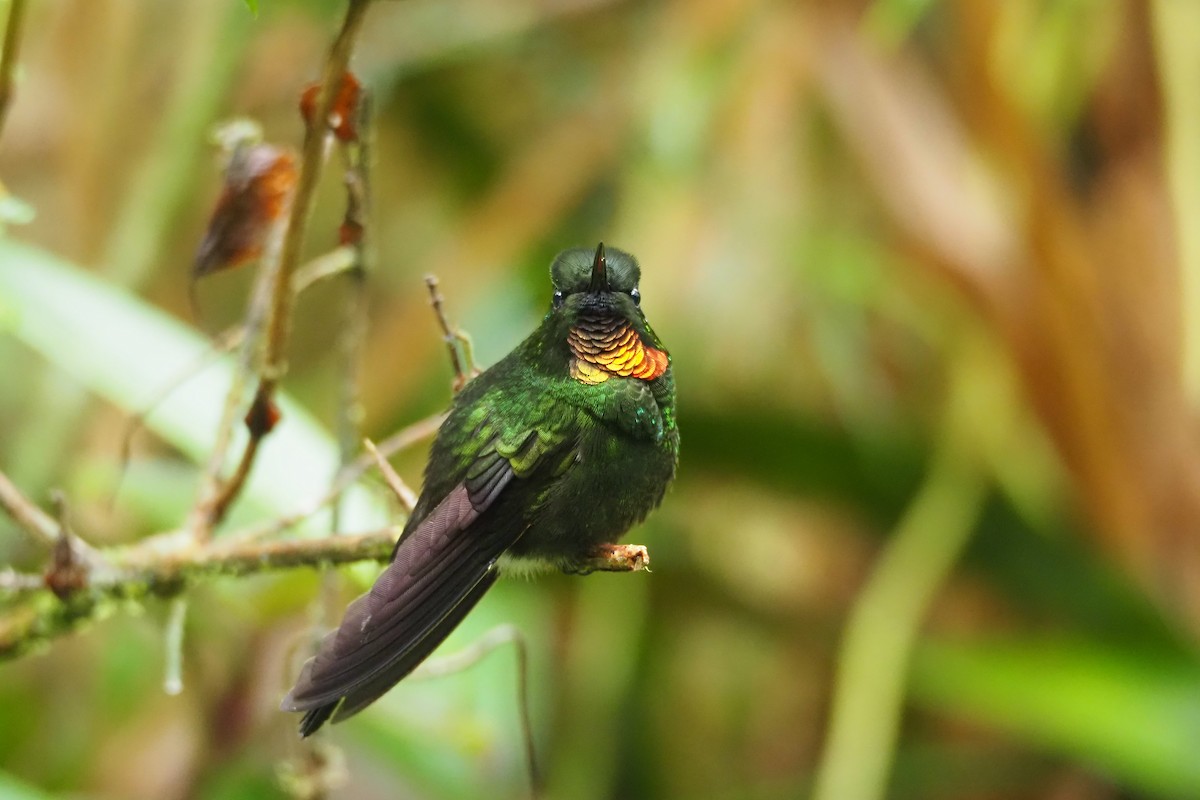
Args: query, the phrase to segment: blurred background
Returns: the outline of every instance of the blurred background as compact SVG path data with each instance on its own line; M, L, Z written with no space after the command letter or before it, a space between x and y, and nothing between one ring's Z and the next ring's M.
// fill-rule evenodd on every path
M535 327L550 303L546 267L558 249L604 241L641 259L643 308L674 357L683 441L678 480L659 511L627 537L652 551L653 573L502 581L440 652L456 652L505 621L528 636L533 727L551 798L1047 798L1063 800L1200 797L1200 447L1200 5L1182 0L827 0L807 3L760 0L406 0L373 6L352 65L376 98L374 250L362 384L363 433L377 439L446 407L451 375L421 277L438 274L451 318L473 335L480 363L493 363ZM5 235L0 244L0 467L33 499L63 488L78 528L100 545L119 545L180 525L193 501L221 381L207 370L152 415L112 508L123 425L189 364L158 346L173 335L193 342L242 318L254 270L219 273L197 286L200 321L188 310L188 271L221 182L211 127L235 115L258 119L272 143L299 146L298 94L318 73L343 4L300 0L260 0L257 17L239 0L61 0L30 5L15 98L0 144ZM317 625L330 623L377 571L367 565L322 575L311 569L202 582L189 591L181 695L164 692L166 604L133 606L0 667L0 796L22 798L265 798L315 795L341 772L334 798L526 797L513 651L503 648L459 675L406 682L360 716L302 747L292 717L275 710ZM345 284L331 279L300 298L284 388L312 417L301 454L330 443L342 367L334 350ZM293 512L331 473L270 459L297 430L298 411L266 442L251 491L230 526ZM305 251L313 257L334 248L343 199L335 158L326 173ZM46 558L0 518L0 564L37 572ZM424 444L394 460L402 476L419 485ZM28 601L0 596L0 620Z

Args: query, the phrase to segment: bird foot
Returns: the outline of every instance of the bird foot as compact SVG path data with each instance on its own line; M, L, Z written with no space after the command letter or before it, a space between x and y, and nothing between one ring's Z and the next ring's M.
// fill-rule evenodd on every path
M595 548L588 557L568 571L578 574L588 574L595 571L618 572L635 572L644 570L649 571L650 560L648 550L644 545L603 544Z

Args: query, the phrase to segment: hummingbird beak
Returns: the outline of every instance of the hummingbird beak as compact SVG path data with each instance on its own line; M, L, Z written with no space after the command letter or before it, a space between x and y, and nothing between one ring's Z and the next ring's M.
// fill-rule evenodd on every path
M592 273L588 291L594 293L603 291L605 292L609 291L609 287L605 254L603 242L600 242L596 251L592 268Z

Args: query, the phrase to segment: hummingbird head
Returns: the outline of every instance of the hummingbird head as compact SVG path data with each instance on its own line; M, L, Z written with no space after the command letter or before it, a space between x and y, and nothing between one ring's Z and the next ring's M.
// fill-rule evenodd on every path
M586 248L573 248L558 254L551 267L551 277L554 288L551 316L557 318L556 328L565 328L567 343L571 351L570 370L572 377L583 383L598 384L614 376L654 380L669 368L669 356L650 327L640 307L640 268L634 256L615 248L606 248L601 242L594 252Z
M624 295L636 306L641 301L638 286L640 278L640 268L635 258L626 252L613 248L606 249L601 242L594 251L587 248L573 248L560 253L555 259L551 267L551 277L554 288L554 307L561 310L570 298L574 298L572 302L580 306L620 305L619 295Z

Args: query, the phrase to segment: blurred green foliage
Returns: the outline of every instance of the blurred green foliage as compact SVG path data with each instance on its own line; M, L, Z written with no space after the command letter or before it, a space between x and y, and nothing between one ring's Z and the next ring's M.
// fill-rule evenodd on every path
M534 326L548 304L546 265L559 248L604 240L640 256L646 312L672 352L680 389L683 450L678 480L661 509L629 537L654 552L653 574L504 581L444 646L454 652L503 621L516 623L530 639L535 737L552 798L791 798L826 793L838 774L878 774L874 795L895 798L1200 798L1194 743L1200 739L1200 491L1195 412L1200 393L1200 97L1194 96L1200 12L1182 2L883 0L860 2L408 0L374 4L354 62L377 107L370 325L363 369L364 433L376 439L445 407L450 375L420 277L437 273L452 317L473 335L481 362L494 362ZM150 414L114 505L122 425L203 352L205 337L243 315L250 270L217 275L199 285L201 321L187 312L187 271L217 191L220 165L204 156L210 126L236 114L260 120L272 142L298 143L297 94L317 75L339 3L68 0L30 8L15 101L0 140L0 468L37 501L63 487L79 527L107 546L178 526L190 507L228 378L228 363L205 368ZM408 681L310 750L276 706L317 630L372 578L369 564L325 577L308 570L211 582L190 591L182 695L163 693L165 606L131 607L0 669L0 797L261 798L297 795L318 762L346 780L335 797L515 798L526 794L512 653L501 649L455 677ZM330 280L299 299L283 415L230 526L293 512L322 492L336 466L336 306L346 287ZM334 247L342 200L332 158L307 242L313 257ZM0 518L0 566L37 571L44 559ZM365 528L387 508L374 483L356 494L345 527ZM887 572L911 552L940 554L951 563ZM851 670L856 630L879 659ZM416 485L424 456L418 447L396 461ZM21 602L0 595L0 620ZM853 700L881 697L859 714Z

